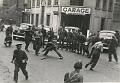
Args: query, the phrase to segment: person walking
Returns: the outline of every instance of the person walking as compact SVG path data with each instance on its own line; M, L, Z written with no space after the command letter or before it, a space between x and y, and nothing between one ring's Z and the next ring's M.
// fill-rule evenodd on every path
M89 65L91 65L90 70L94 71L93 70L93 69L96 65L99 59L100 55L100 54L103 50L103 42L102 44L103 39L99 40L101 41L95 43L92 47L93 48L92 57L90 61L91 62L88 62L85 66L86 69Z
M34 35L33 48L35 51L35 55L37 55L38 56L40 48L42 47L42 40L43 36L41 32L41 30L37 31L36 32Z
M116 51L118 44L118 43L114 37L113 36L111 40L110 40L108 52L109 54L109 62L113 61L112 60L112 53L113 55L115 60L118 64L118 59Z
M48 52L54 50L56 52L60 59L63 59L63 56L59 53L57 49L58 47L54 44L53 40L52 40L48 42L44 50L43 49L43 53L44 51L46 52L42 55L46 56L48 55L46 54L50 53Z
M18 44L16 45L17 49L15 50L14 51L13 57L11 63L14 63L15 65L14 75L14 79L15 83L19 82L18 81L18 75L19 69L21 69L24 75L26 80L28 80L28 73L26 69L27 62L28 60L27 54L22 50L21 49L22 44Z
M71 72L67 72L64 76L64 83L83 83L83 77L80 73L80 71L82 68L82 61L80 60L74 64L74 68L75 70Z
M26 46L25 44L25 50L29 52L28 48L32 39L32 30L30 29L32 29L30 25L29 27L25 32L25 42Z
M8 36L10 34L11 36L13 32L13 28L11 24L8 28L7 26L6 32L6 36Z

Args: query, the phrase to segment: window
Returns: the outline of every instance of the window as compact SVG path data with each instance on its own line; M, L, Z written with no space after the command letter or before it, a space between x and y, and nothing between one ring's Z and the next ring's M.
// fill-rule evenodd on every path
M84 0L70 0L70 5L83 6L83 4Z
M104 30L105 28L105 18L101 18L101 30Z
M103 0L103 5L102 10L107 10L107 0Z
M31 17L31 24L34 24L34 14L32 14Z
M40 0L37 0L37 7L40 7Z
M48 6L51 6L51 0L48 0Z
M112 11L113 9L113 0L109 0L109 6L108 11Z
M32 7L35 7L35 0L32 0Z
M50 26L50 15L47 15L46 25L49 26Z
M58 5L58 0L54 0L54 5Z
M41 24L45 23L44 22L44 16L45 8L46 7L42 6L41 13Z
M39 16L39 14L36 14L36 28L38 26Z
M100 9L100 0L96 0L96 9Z

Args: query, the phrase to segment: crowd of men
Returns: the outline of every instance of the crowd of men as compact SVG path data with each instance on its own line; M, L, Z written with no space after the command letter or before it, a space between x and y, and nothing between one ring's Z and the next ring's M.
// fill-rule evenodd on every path
M84 56L85 52L89 58L89 50L88 52L89 42L88 44L89 40L86 38L85 34L84 36L80 30L70 29L68 29L68 33L63 27L60 31L59 29L59 35L58 33L59 37L59 40L58 38L59 44L59 48L64 49L66 49L66 51L75 52L73 53L83 54Z
M63 50L64 48L67 52L68 51L83 55L84 56L86 54L88 58L91 58L90 62L88 62L85 66L86 69L90 64L91 66L90 70L94 71L93 70L93 69L97 63L99 59L100 55L100 53L104 50L102 49L103 45L103 39L100 39L98 34L95 35L90 37L88 40L85 35L84 36L80 30L70 29L69 28L67 32L64 27L59 30L58 36L59 34L58 43L59 41L58 45L53 41L54 35L54 33L52 29L48 32L47 33L42 24L42 28L37 30L33 29L31 26L26 30L25 31L25 49L28 53L29 51L29 46L32 41L33 45L33 50L35 50L35 55L39 56L39 51L42 47L44 48L43 53L44 51L46 52L42 55L46 56L42 59L40 60L46 59L46 57L49 51L54 50L58 55L60 59L63 59L63 56L58 52L58 48ZM15 63L14 77L14 81L17 83L18 79L18 74L20 68L25 76L26 80L28 79L28 73L26 69L27 62L28 58L26 53L24 52L26 51L21 50L21 45L23 44L17 44L16 46L17 48L18 49L14 50L13 58L11 62L14 63ZM75 71L70 72L66 73L64 79L64 83L72 83L76 82L81 83L83 82L83 77L80 75L79 74L80 69L82 69L82 62L80 61L74 64ZM118 45L118 42L114 37L110 40L108 52L109 56L109 62L113 61L112 60L112 55L111 57L112 53L114 57L117 63L118 63L117 52L116 54L116 49ZM9 37L9 35L12 35L13 30L12 26L11 26L6 29L6 38ZM45 47L44 47L46 37L48 41ZM89 48L90 44L92 49L90 53ZM11 37L13 36L10 36Z

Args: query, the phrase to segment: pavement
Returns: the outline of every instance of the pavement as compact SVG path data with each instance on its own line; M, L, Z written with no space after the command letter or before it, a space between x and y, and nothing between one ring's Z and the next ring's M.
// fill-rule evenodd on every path
M29 58L29 59L28 63L27 68L29 75L29 79L26 81L21 71L19 73L19 78L18 83L64 83L63 78L64 80L64 74L67 72L74 70L73 68L73 64L80 59L83 61L83 68L80 73L83 75L84 79L84 83L120 83L120 63L116 64L116 63L113 58L113 62L108 63L108 54L101 54L101 56L99 60L97 65L96 66L94 71L90 71L89 68L89 67L86 69L84 68L85 64L89 62L91 60L84 56L66 51L64 50L59 50L59 51L64 57L63 61L62 59L61 61L57 55L54 51L51 51L48 56L47 59L41 60L42 57L43 59L43 52L41 52L44 49L40 49L40 52L39 56L35 56L34 54L34 50L32 48L32 43L29 47L30 52L26 52ZM23 45L23 51L25 45L23 41L13 41L13 43L11 47L8 47L6 48L3 43L4 43L5 34L4 32L0 32L0 69L0 83L13 83L14 64L10 63L12 59L13 55L13 52L17 43L22 43ZM120 46L117 50L117 52L119 60L120 60Z

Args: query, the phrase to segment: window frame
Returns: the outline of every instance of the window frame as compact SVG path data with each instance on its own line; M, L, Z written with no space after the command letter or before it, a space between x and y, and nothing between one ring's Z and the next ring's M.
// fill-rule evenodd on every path
M52 0L47 0L47 4L48 6L52 6ZM50 2L49 3L49 1L50 1Z
M37 8L40 7L40 0L37 0L36 5ZM39 1L39 6L38 4Z
M46 15L46 26L50 26L50 17L52 16L49 14ZM48 20L48 16L49 16L49 20ZM49 22L48 22L49 21Z
M113 11L113 0L109 0L109 2L108 11L111 12Z
M108 6L107 2L109 1L107 0L103 0L102 9L103 11L107 11ZM106 1L106 2L105 3L105 1Z
M96 0L96 4L95 9L100 10L100 6L101 0Z
M35 0L32 0L32 5L31 3L33 9L34 7L35 9Z

